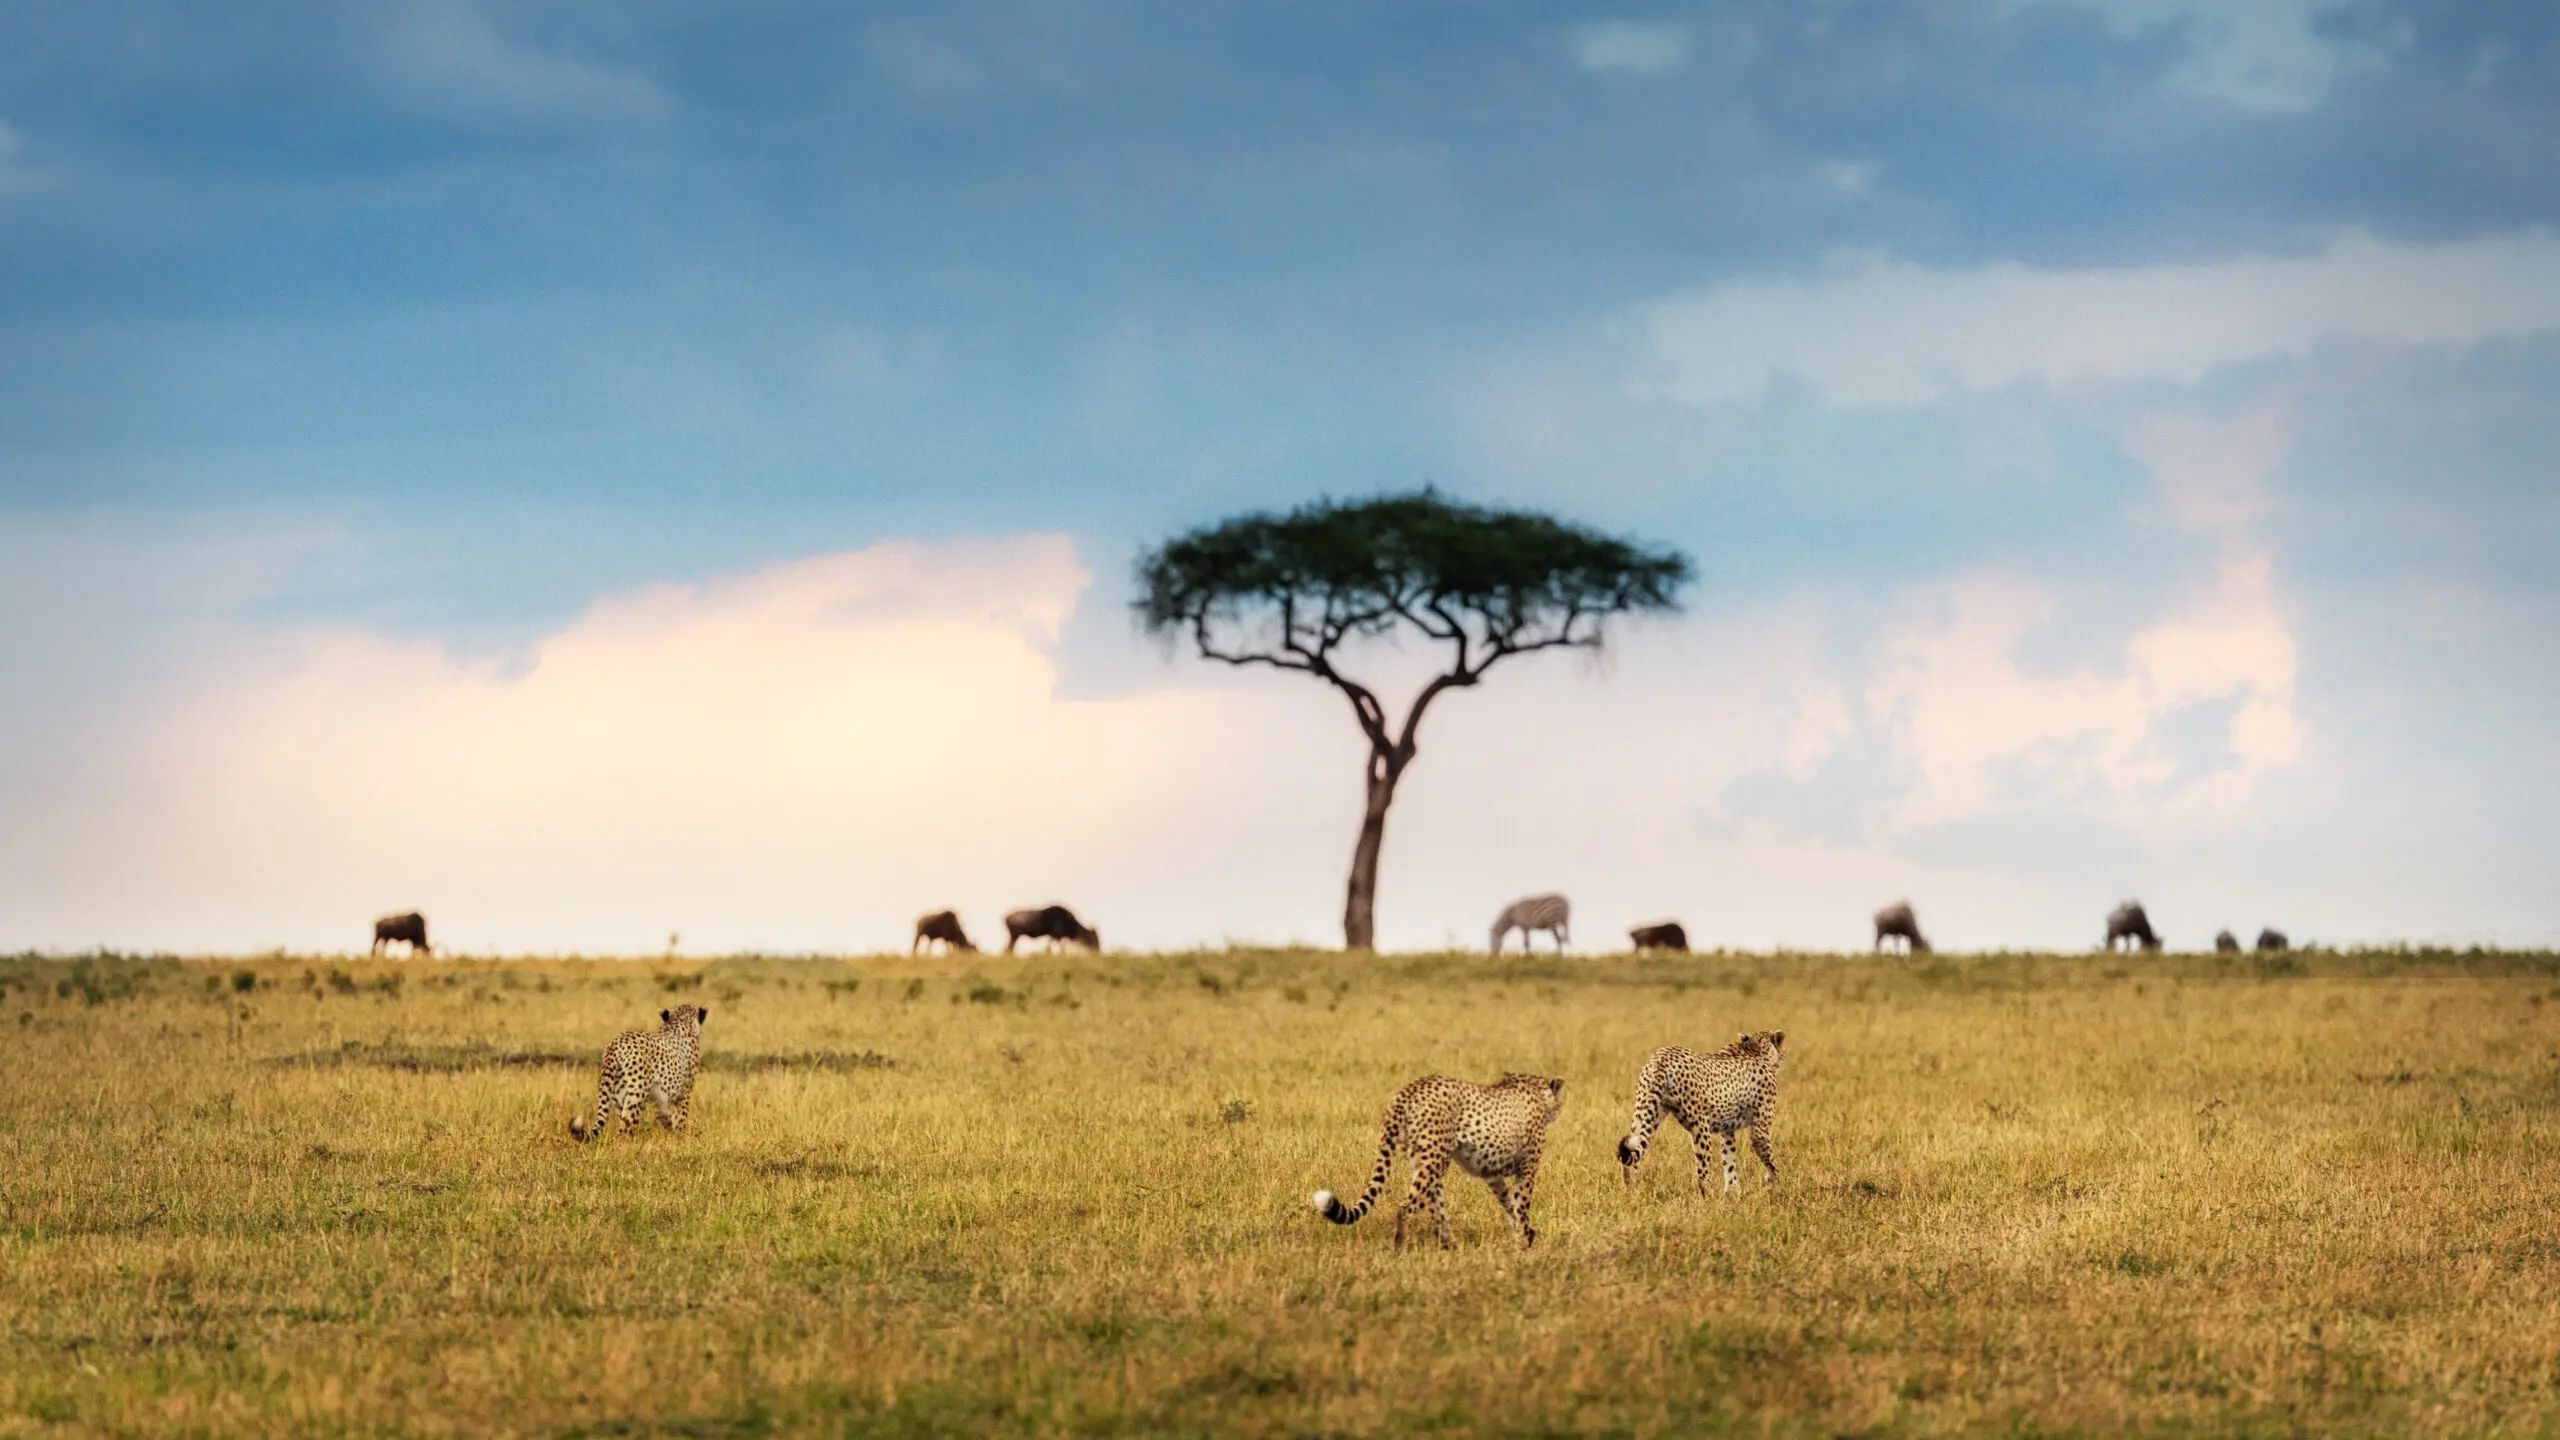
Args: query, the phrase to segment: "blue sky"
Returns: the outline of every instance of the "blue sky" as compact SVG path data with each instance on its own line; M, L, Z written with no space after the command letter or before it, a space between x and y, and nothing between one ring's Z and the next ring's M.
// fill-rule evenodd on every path
M1511 885L1584 893L1594 934L1662 910L1730 942L1855 944L1864 912L1905 891L1960 944L2079 943L2089 915L2138 888L2178 939L2270 922L2333 937L2560 940L2546 722L2560 689L2549 556L2560 533L2560 16L2544 6L1953 0L1942 4L1228 6L0 6L0 658L16 677L0 701L0 945L324 946L350 914L431 901L472 944L603 949L686 931L716 945L867 946L962 891L988 910L1070 886L1119 910L1132 943L1326 935L1350 838L1356 759L1335 702L1170 664L1127 625L1127 565L1146 541L1236 510L1425 483L1684 545L1704 572L1687 621L1637 638L1597 672L1558 662L1439 718L1389 846L1383 930L1393 944L1475 935ZM1128 847L1115 871L1053 819L1011 815L1000 854L959 830L920 860L877 771L810 776L840 827L756 832L774 798L720 758L795 747L759 715L661 734L563 690L601 615L651 593L693 597L665 634L762 615L755 654L803 596L926 583L874 550L909 543L992 571L905 602L1024 632L1047 678L984 743L1073 771L1052 808ZM552 723L606 728L598 787L681 784L702 808L631 853L554 820L583 793L482 795L438 843L493 858L460 870L287 761L502 772ZM431 741L356 696L382 656L423 693L474 696ZM1202 841L1162 798L1237 777L1226 869L1184 871ZM1059 742L1154 734L1202 768L1150 777ZM1515 771L1544 736L1568 751L1489 821L1482 776ZM846 660L914 678L887 632L840 630ZM668 638L668 684L697 684L704 654ZM1608 826L1613 784L1629 797L1641 842ZM902 875L819 900L830 874Z

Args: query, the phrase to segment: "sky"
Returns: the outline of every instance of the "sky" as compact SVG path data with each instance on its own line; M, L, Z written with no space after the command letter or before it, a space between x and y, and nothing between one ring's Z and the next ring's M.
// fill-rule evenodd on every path
M953 905L982 939L1013 906L1069 901L1116 947L1337 942L1363 749L1341 697L1300 677L1214 671L1134 626L1132 565L1150 544L1237 513L1428 486L1686 551L1700 571L1679 615L1620 627L1603 654L1523 657L1432 711L1388 828L1377 919L1384 946L1475 945L1510 898L1566 892L1582 949L1672 916L1703 946L1859 948L1876 907L1907 896L1943 948L2093 947L2115 902L2138 896L2173 946L2275 925L2300 940L2560 944L2560 643L2560 9L2350 0L1955 0L1657 4L689 4L0 4L0 950L360 948L375 914L417 907L446 946L512 954L895 949L918 913ZM1354 659L1408 694L1432 656L1410 644Z

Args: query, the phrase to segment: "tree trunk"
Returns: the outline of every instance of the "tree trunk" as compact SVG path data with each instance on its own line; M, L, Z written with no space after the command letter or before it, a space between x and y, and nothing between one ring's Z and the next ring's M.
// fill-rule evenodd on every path
M1373 753L1368 763L1364 812L1348 881L1344 919L1346 949L1354 951L1374 950L1374 906L1378 868L1386 819L1401 768L1387 753Z

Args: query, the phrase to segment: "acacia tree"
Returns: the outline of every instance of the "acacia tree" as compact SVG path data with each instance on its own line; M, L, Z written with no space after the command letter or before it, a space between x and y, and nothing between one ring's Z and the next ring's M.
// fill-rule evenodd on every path
M1558 648L1599 649L1613 616L1671 610L1694 567L1680 551L1627 543L1541 514L1476 507L1428 491L1355 502L1318 502L1281 516L1254 513L1184 534L1139 558L1137 610L1148 633L1171 639L1189 638L1207 661L1299 671L1333 685L1346 697L1369 744L1362 819L1348 880L1344 919L1346 947L1373 949L1376 881L1385 821L1399 781L1416 756L1418 728L1432 703L1449 690L1475 686L1492 666L1512 657ZM1423 685L1397 725L1371 687L1343 673L1338 658L1347 641L1387 636L1406 629L1447 647L1448 667Z

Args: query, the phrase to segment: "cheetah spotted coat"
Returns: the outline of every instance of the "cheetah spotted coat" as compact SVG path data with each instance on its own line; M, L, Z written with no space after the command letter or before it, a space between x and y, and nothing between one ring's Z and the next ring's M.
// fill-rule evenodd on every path
M1365 1216L1384 1189L1398 1148L1406 1149L1415 1160L1409 1195L1396 1213L1395 1244L1403 1247L1410 1218L1427 1209L1443 1247L1454 1247L1454 1235L1445 1209L1443 1183L1450 1163L1483 1179L1515 1225L1524 1246L1533 1245L1537 1234L1528 1217L1547 1124L1561 1111L1562 1079L1511 1073L1489 1087L1437 1074L1417 1079L1400 1090L1386 1116L1377 1157L1367 1188L1357 1201L1347 1207L1328 1190L1315 1193L1314 1206L1330 1222L1349 1226Z
M1620 1143L1618 1154L1625 1180L1632 1185L1653 1131L1666 1112L1690 1132L1697 1163L1697 1186L1701 1197L1708 1193L1708 1132L1719 1136L1728 1196L1740 1188L1734 1133L1747 1125L1753 1150L1766 1168L1765 1185L1776 1185L1779 1176L1771 1135L1785 1044L1784 1031L1746 1033L1719 1052L1702 1054L1672 1045L1654 1051L1637 1080L1632 1129Z
M571 1134L581 1142L602 1136L608 1116L618 1116L626 1132L635 1126L643 1101L652 1103L659 1123L681 1134L688 1127L690 1099L699 1062L702 1027L709 1010L689 1004L662 1011L660 1028L626 1031L604 1050L600 1071L596 1119L590 1127L574 1116L570 1122Z

